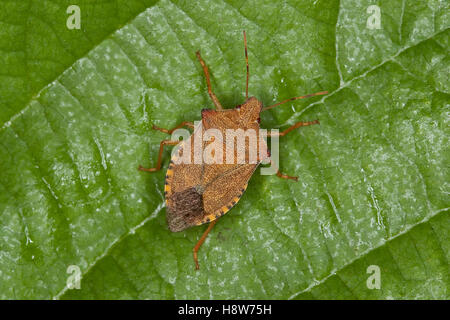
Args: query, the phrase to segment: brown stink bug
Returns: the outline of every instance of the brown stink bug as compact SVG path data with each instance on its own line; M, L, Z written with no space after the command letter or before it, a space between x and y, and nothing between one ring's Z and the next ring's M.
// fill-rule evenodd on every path
M237 163L235 151L232 155L232 161L207 163L203 162L197 163L193 161L187 163L179 161L180 157L185 156L195 157L195 143L196 135L203 133L212 128L222 134L227 130L232 129L255 130L259 138L259 125L261 112L277 106L286 102L329 93L325 91L298 97L291 98L267 107L263 107L262 102L254 97L248 98L249 69L246 36L244 30L244 43L246 66L246 101L233 109L224 110L218 99L211 89L209 71L199 52L195 52L204 72L209 95L216 109L202 109L201 127L194 127L194 123L185 121L174 128L169 130L153 126L153 129L170 134L177 129L187 126L195 130L188 139L181 141L163 140L160 144L158 159L155 168L144 168L139 165L139 170L153 172L161 168L163 149L165 145L178 145L170 161L165 180L165 190L166 214L169 229L174 232L181 231L193 226L209 223L208 227L193 249L193 253L196 269L199 268L197 256L197 252L211 230L220 217L230 210L239 200L246 189L249 180L259 164L265 160L271 160L264 140L259 139L259 151L255 162L249 161L248 150L249 144L245 141L244 148L245 159L244 163ZM296 128L320 123L316 120L308 122L299 122L276 135L283 136ZM297 177L292 177L281 173L277 170L276 175L281 178L290 179L297 181ZM210 145L214 139L210 141L201 141L201 152ZM275 134L271 133L265 136L272 136ZM225 142L220 141L224 147Z

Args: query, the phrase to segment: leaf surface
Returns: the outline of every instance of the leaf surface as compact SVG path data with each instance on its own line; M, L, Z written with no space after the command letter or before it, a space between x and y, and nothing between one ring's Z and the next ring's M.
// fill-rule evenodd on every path
M11 13L0 16L0 48L5 69L0 76L0 298L133 299L229 299L233 298L294 299L448 299L449 224L448 123L449 92L449 5L442 1L392 1L380 3L381 29L368 28L370 1L205 1L117 1L115 9L105 4L81 4L82 30L66 30L66 6L47 1L43 5L2 3ZM250 67L250 95L258 97L266 106L291 97L328 89L330 95L292 102L263 113L262 127L284 129L295 122L320 119L321 125L301 128L280 139L280 171L300 177L298 183L260 174L257 170L239 204L219 221L199 252L200 271L193 270L192 249L205 227L195 227L180 233L171 233L166 226L163 196L164 170L150 175L136 170L139 165L154 166L163 133L151 130L152 124L169 129L182 121L199 120L201 108L212 107L195 53L199 48L211 71L214 91L223 105L230 108L244 101L245 69L242 32L247 30ZM79 290L67 288L68 266L79 266L82 278ZM380 267L381 289L368 289L368 266Z

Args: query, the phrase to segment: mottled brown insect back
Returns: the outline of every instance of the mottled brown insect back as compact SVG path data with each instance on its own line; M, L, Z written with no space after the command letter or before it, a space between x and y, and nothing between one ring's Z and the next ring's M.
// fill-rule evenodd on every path
M166 216L169 229L174 232L182 231L193 226L210 223L208 227L193 249L193 253L196 269L199 269L197 252L218 219L236 205L246 189L249 181L258 166L261 162L270 158L265 140L260 137L260 113L286 102L318 95L326 94L326 91L299 97L292 98L264 108L262 102L254 97L248 98L248 84L249 74L246 35L244 30L244 43L247 72L246 85L246 101L233 109L224 110L211 88L209 71L199 52L196 53L205 75L208 92L216 109L203 109L201 113L202 125L195 128L193 123L185 121L171 130L154 127L154 129L170 134L176 129L186 126L195 129L190 137L182 142L167 140L161 141L157 164L155 168L144 168L140 166L138 170L153 172L161 168L163 149L164 145L178 145L172 156L165 178L165 188ZM191 160L195 158L198 151L203 154L203 150L210 150L213 143L220 143L225 151L231 145L236 147L232 155L222 153L223 161L205 162L187 161L179 161L183 157L190 156ZM250 141L246 139L244 144L235 144L234 137L228 138L227 133L232 129L240 135L244 132L253 131L256 136L258 147L256 159L250 158ZM297 128L314 124L318 124L318 120L307 122L299 122L275 135L282 136ZM206 140L202 138L209 129L214 129L224 137L223 141ZM278 177L297 181L297 177L293 177L283 174L278 169L277 173ZM196 150L194 141L201 141L201 150ZM239 161L238 155L244 155L244 161ZM214 157L220 159L220 154L214 152Z
M184 230L189 227L196 224L198 220L202 219L205 215L203 204L203 197L202 192L193 187L192 187L180 192L175 192L166 198L170 200L171 206L167 206L167 213L166 213L169 229L173 232L178 232Z
M178 150L172 157L170 165L166 175L165 190L167 213L167 219L170 230L175 231L181 231L189 227L214 221L232 208L239 200L245 190L249 180L260 162L267 158L267 146L262 138L260 143L264 144L259 149L261 154L254 164L249 163L249 153L247 152L244 164L238 164L237 155L240 150L236 150L232 164L227 164L224 157L223 164L184 164L172 165L183 152L186 145L191 144L191 160L194 156L194 140L196 135L200 133L198 128L185 142L180 143ZM252 97L243 104L234 109L219 111L207 109L202 110L202 136L208 129L217 129L225 138L227 129L254 129L259 140L259 116L262 106L261 102ZM206 148L210 142L203 142L202 151ZM231 144L235 141L224 141Z

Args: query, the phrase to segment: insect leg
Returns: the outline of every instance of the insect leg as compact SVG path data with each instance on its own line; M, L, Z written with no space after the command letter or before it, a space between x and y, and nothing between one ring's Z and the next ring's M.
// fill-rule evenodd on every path
M218 99L214 93L213 92L211 88L210 78L208 68L205 63L203 59L202 59L199 51L197 51L196 54L199 61L203 69L205 76L207 84L208 90L208 92L214 104L218 110L222 110L223 109Z
M177 145L180 141L163 140L162 142L161 140L160 146L158 158L156 167L154 168L145 168L139 165L139 166L138 170L143 171L153 172L158 171L161 167L162 157L164 145Z
M175 130L180 128L184 126L191 127L189 128L194 128L194 124L192 122L184 121L175 127L171 129L166 129L158 127L155 125L153 125L153 129L156 130L169 134L172 134Z
M244 39L244 49L245 53L246 67L246 99L248 99L248 93L249 75L249 66L248 59L247 44L246 33L244 29L243 33Z
M293 180L297 182L298 181L298 177L294 176L292 176L286 175L281 173L278 169L276 175L281 178L284 179L289 179Z
M276 175L280 178L285 179L289 179L293 180L297 182L298 181L298 177L294 176L291 176L281 173L279 169L277 169ZM273 161L271 159L270 163L273 167L275 165Z
M218 219L214 220L208 225L208 227L203 234L193 249L193 254L195 265L196 270L200 269L199 268L197 253L199 249L205 240L207 236L218 220Z
M302 96L296 97L291 98L280 102L273 105L262 108L262 112L263 111L273 108L277 106L293 100L303 99L311 97L320 95L324 95L328 93L328 91L321 91L323 92L319 92Z
M283 136L295 129L303 126L307 126L316 124L320 124L318 119L313 121L303 122L298 122L293 125L285 130L284 131L275 133L267 132L267 136L269 137L274 136Z

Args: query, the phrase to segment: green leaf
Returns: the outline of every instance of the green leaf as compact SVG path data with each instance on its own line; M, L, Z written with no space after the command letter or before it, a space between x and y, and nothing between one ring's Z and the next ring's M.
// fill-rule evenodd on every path
M127 299L235 298L304 299L448 299L450 245L449 232L449 143L448 138L450 9L445 1L377 1L380 11L380 30L367 21L375 13L367 9L375 1L225 1L221 0L183 1L79 1L81 12L81 30L66 29L68 1L37 1L0 2L0 46L2 67L0 87L0 298ZM222 104L230 108L244 101L245 67L242 32L247 31L250 68L250 93L268 105L290 97L325 90L331 91L329 95L285 104L262 114L262 127L283 129L298 121L320 119L321 125L298 129L280 139L280 171L300 177L298 183L256 173L240 202L218 222L199 252L200 270L195 272L191 251L206 226L192 228L180 233L171 233L166 226L163 196L164 170L150 175L137 171L137 165L154 166L163 133L151 130L152 123L168 129L185 120L199 120L201 108L212 107L195 53L199 48L211 71L214 90ZM81 268L80 289L68 289L69 265ZM371 266L379 267L381 288L370 289Z

